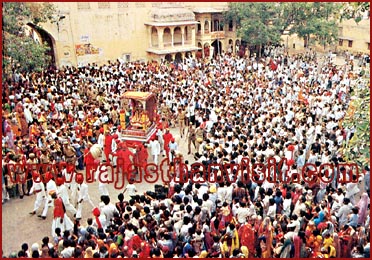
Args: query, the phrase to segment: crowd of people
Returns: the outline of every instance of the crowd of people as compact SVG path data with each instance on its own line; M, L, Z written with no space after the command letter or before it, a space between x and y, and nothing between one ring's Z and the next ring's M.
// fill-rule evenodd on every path
M35 207L29 214L36 214L42 208L39 216L45 219L49 207L53 208L53 223L51 232L40 243L22 244L19 252L11 253L9 257L82 257L88 258L151 257L247 258L292 257L369 257L370 222L369 213L369 165L365 165L358 176L352 167L344 165L343 148L354 135L355 128L344 128L341 121L349 111L348 105L355 89L369 87L349 65L335 66L330 59L305 54L287 55L280 46L266 49L265 57L239 57L232 54L223 54L212 60L186 58L182 63L160 62L109 62L104 65L91 64L78 68L69 67L24 73L14 70L13 77L3 83L2 101L3 203L26 196L35 196ZM150 191L139 195L133 179L126 187L117 199L110 197L106 183L99 183L101 201L92 201L89 196L89 182L83 178L76 178L76 182L64 183L72 172L84 172L88 162L115 161L115 157L121 157L125 164L135 160L143 166L149 161L159 164L158 157L162 155L171 159L178 156L180 145L187 147L188 153L180 157L186 167L181 169L178 163L171 161L169 170L174 178L161 192ZM132 152L122 139L121 96L127 90L146 91L157 94L159 120L156 136ZM238 168L227 169L217 166L210 172L192 169L192 163L198 162L207 168L211 165L240 164L244 158L249 158L250 163L261 163L258 174L266 171L266 177L275 174L292 177L299 173L310 171L310 162L323 177L331 171L325 164L333 164L335 177L329 184L321 181L307 182L299 178L290 183L248 180L241 174L234 181ZM23 171L6 167L16 163L37 164L58 164L60 171L55 177L46 170ZM270 158L287 160L276 168L263 168ZM99 161L92 157L91 148L96 144L103 152ZM93 209L90 216L82 216L82 207L85 203ZM179 128L179 138L169 133L169 128ZM23 184L16 184L11 179L27 179ZM346 179L343 183L337 178L346 172ZM94 179L94 169L89 176Z

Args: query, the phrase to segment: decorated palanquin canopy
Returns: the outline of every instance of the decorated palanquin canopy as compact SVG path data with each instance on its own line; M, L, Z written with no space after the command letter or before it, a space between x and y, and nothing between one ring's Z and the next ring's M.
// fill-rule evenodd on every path
M122 97L128 99L133 99L138 100L145 101L151 98L155 94L148 92L144 92L132 91L128 91L123 94Z

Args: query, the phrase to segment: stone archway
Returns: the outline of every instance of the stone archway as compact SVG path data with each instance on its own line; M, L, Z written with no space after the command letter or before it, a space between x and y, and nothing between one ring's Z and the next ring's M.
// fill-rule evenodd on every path
M170 27L169 29L168 27L164 29L163 37L164 47L168 47L172 46L172 37Z
M37 27L31 23L26 24L30 27L31 31L34 36L34 40L36 40L40 42L40 44L44 44L46 43L49 48L49 49L46 53L47 55L51 57L51 64L55 66L56 66L56 51L55 44L56 46L55 40L52 35L43 29L39 27Z
M152 27L151 30L151 43L153 47L157 47L159 46L158 37L158 31L156 27Z
M217 40L216 40L210 44L214 47L214 51L213 56L216 56L218 54L220 55L222 52L222 45L221 41Z
M205 43L203 49L204 54L204 58L210 58L210 47L209 43Z
M165 60L169 62L173 61L172 60L172 55L170 54L166 54L165 56Z
M181 29L180 27L176 27L174 30L173 37L173 42L174 46L181 46L182 44L182 34Z
M180 63L184 62L183 61L183 58L181 53L179 52L178 51L175 55L175 62Z

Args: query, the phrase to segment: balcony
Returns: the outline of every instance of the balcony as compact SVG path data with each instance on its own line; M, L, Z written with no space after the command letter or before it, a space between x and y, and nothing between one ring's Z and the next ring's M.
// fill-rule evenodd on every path
M164 54L173 53L190 51L194 51L199 50L199 48L192 44L192 40L185 40L183 45L182 46L182 42L174 42L172 47L172 42L168 42L168 41L163 43L163 48L160 48L158 43L154 43L153 42L152 47L148 48L147 51L152 53L159 54Z

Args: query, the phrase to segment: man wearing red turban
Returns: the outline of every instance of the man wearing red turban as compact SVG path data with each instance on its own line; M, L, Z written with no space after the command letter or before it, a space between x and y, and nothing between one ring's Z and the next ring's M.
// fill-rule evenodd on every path
M117 167L120 168L118 167L122 168L124 173L128 173L128 167L131 165L134 155L128 148L125 142L123 142L118 145L118 147L117 152L113 154L113 156L117 156Z
M164 149L166 153L166 155L169 159L169 150L170 152L169 144L173 138L173 136L170 132L169 129L166 129L166 133L163 135L164 143Z
M84 178L83 174L79 173L76 173L76 181L78 184L78 191L79 189L78 196L78 207L76 215L76 219L81 219L82 215L82 210L83 202L87 202L94 208L95 206L91 199L90 198L89 194L88 185L84 182Z
M141 142L136 148L136 152L134 161L136 165L143 169L145 168L147 164L148 152L146 148Z
M87 180L88 182L93 179L94 173L97 170L98 164L93 156L90 152L90 149L92 145L91 143L88 143L87 147L84 151L84 162L86 166L86 174Z
M104 140L104 151L106 162L110 162L110 160L109 156L112 152L112 142L114 138L114 135L111 135L107 132L106 132ZM117 139L117 134L116 137Z

